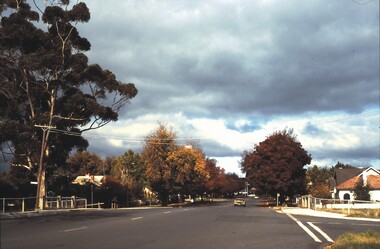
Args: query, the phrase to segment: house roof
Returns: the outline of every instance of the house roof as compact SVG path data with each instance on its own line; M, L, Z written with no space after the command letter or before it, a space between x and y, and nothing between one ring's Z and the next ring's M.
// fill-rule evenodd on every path
M357 176L354 177L340 184L335 188L339 189L354 189L356 184L359 179L359 177Z
M368 182L371 188L376 189L380 189L380 175L369 175L367 178L367 182Z
M343 183L358 175L364 171L366 169L360 168L341 168L339 169L335 169L335 172L334 177L336 186L338 186Z
M360 173L359 177L360 176L362 175L366 172L371 172L371 171L376 174L379 175L380 175L380 171L372 167L369 167L365 169Z
M342 183L335 188L340 189L354 189L356 185L356 184L360 177L358 176L356 176ZM369 175L367 178L367 184L369 184L372 189L380 189L380 175Z

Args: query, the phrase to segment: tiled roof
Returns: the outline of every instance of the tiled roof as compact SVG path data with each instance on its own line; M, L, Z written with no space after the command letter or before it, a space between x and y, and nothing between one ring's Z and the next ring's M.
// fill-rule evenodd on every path
M367 179L368 182L371 188L376 189L380 189L380 175L369 175Z
M340 189L354 189L356 184L360 177L356 176L342 183L335 188ZM380 175L369 175L367 178L367 184L369 184L372 189L380 189Z
M340 169L335 169L335 174L334 178L336 182L337 187L338 186L343 183L358 175L364 171L364 169L362 168L338 168Z
M351 189L355 188L355 186L357 182L359 179L359 177L355 176L357 177L354 177L340 184L335 188L340 189Z

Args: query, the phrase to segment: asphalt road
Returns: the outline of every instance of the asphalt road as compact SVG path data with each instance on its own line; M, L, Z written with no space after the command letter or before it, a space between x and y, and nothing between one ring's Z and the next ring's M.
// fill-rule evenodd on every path
M258 207L258 200L249 200L246 207L234 207L232 202L224 202L211 206L207 206L184 208L160 208L137 210L109 210L75 211L46 216L1 220L1 249L14 248L42 249L49 248L111 248L216 248L220 249L225 248L320 248L346 231L363 231L372 229L380 232L380 223L340 220L313 217L289 215L278 213L271 209ZM319 241L306 231L308 229Z

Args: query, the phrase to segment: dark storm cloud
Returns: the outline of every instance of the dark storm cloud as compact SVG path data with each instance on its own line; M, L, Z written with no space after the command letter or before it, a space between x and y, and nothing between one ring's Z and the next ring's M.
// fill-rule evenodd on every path
M334 159L343 161L342 160L342 159L349 160L363 160L365 161L371 158L380 158L380 154L378 146L362 146L364 147L356 148L344 149L328 148L322 149L324 150L319 149L316 151L310 151L310 153L314 156L312 157L316 157L320 159Z
M253 120L255 116L267 121L288 115L300 117L305 114L336 113L361 113L370 107L378 109L380 96L379 81L379 42L378 1L368 1L364 4L359 4L355 1L317 1L224 1L220 2L200 1L164 1L156 2L134 1L117 1L112 4L102 1L92 1L88 3L92 16L90 23L81 25L79 31L92 42L92 50L88 53L91 62L98 63L114 72L121 81L135 83L139 93L120 114L120 120L155 114L169 115L181 113L187 118L203 117L226 120L226 128L244 133L260 129L261 122L237 126L232 120L240 119ZM316 152L320 157L349 156L376 158L372 148L367 148L372 152L367 154L360 149L347 149ZM216 142L212 145L205 145L207 153L215 155L236 155L241 154ZM310 123L303 131L308 136L330 136L329 132Z
M340 110L345 111L362 111L365 106L376 104L379 100L378 75L379 62L378 53L374 52L379 50L378 19L375 1L362 5L344 1L286 1L265 7L259 7L250 3L209 5L207 10L204 3L193 3L191 7L184 4L172 4L172 10L160 9L169 5L156 3L145 12L140 4L132 5L137 9L121 9L122 13L117 13L113 16L107 16L107 22L93 14L93 26L84 31L93 43L97 52L91 59L104 63L117 72L118 77L125 81L135 81L140 93L134 101L134 115L152 112L173 112L183 111L190 115L204 112L220 115L213 107L219 106L225 115L261 113L266 115L287 114L296 114L312 111ZM214 96L209 103L197 103L197 95L201 98L206 95ZM195 10L201 11L201 15L193 15ZM101 37L93 29L102 30ZM141 11L140 16L132 12ZM170 23L171 18L179 22Z

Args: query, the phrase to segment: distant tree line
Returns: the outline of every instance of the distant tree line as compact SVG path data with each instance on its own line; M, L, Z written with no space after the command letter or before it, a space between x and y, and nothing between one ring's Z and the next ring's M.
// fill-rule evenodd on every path
M76 195L90 199L91 191L95 202L104 202L108 205L115 196L121 205L135 205L137 200L148 201L156 201L164 206L171 202L182 202L187 198L202 198L206 196L219 197L223 196L228 197L243 189L245 182L238 175L225 173L224 169L218 167L215 159L206 157L200 146L192 142L185 145L179 145L172 128L159 124L158 128L147 136L142 153L137 153L130 149L118 157L107 157L103 159L96 154L85 151L79 151L72 155L61 165L47 172L47 194L66 196ZM35 196L36 186L29 183L36 181L36 175L24 167L10 167L10 171L1 175L0 181L1 197L22 197ZM71 184L77 176L82 176L87 174L94 175L106 175L106 181L100 188L89 184L83 186ZM149 188L155 194L148 199L143 188Z

